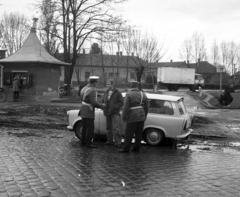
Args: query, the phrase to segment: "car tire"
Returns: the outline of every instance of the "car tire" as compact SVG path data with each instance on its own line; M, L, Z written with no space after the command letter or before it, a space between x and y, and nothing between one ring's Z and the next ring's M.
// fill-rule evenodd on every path
M147 132L144 133L144 137L147 144L155 146L161 144L164 140L165 136L163 132L163 131L156 129L152 128L145 131Z
M82 123L80 120L79 123L78 121L74 127L75 134L77 138L81 140L82 138Z

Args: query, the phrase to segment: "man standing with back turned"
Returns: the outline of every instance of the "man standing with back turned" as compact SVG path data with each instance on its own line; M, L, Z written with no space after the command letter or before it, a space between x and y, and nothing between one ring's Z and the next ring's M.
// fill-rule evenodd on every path
M123 148L118 151L118 152L123 153L128 153L130 149L133 136L134 136L135 133L135 144L132 150L132 151L139 152L140 150L142 137L142 133L144 125L144 120L145 122L148 112L148 99L145 93L139 90L139 82L132 82L130 91L126 93L126 96L124 100L124 104L123 108L122 117L123 122L127 122L125 133L125 139L124 143Z
M107 135L108 139L105 145L114 145L119 148L121 147L121 135L119 126L120 118L120 110L123 105L123 98L121 92L118 91L118 89L114 88L114 81L111 79L107 81L107 88L108 88L104 95L103 100L105 105L104 112L105 117L106 115L106 119ZM114 142L113 144L113 140L114 138Z
M90 76L89 79L89 84L82 88L80 95L82 103L82 104L79 115L82 117L82 135L81 144L86 145L86 147L91 148L97 148L96 146L92 145L92 140L94 133L94 126L95 112L95 108L99 108L103 109L103 104L97 102L97 97L96 92L94 88L95 88L98 81L99 77L95 76Z

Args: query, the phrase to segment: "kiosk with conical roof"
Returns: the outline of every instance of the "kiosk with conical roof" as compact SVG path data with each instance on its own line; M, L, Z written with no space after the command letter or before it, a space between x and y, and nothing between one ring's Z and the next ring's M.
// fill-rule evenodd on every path
M69 66L69 64L61 61L55 58L49 54L41 43L36 34L36 23L37 19L34 17L34 24L28 37L20 49L10 56L0 60L0 64L4 67L3 76L3 86L7 92L11 92L12 84L14 77L18 76L21 83L20 98L21 100L21 95L28 96L26 95L33 96L49 95L53 94L57 95L58 89L60 82L61 68L65 66Z

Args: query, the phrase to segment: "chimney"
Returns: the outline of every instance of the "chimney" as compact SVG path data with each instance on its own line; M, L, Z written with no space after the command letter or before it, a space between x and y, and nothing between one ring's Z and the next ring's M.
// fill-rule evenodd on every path
M0 50L0 59L2 59L6 57L6 50Z
M171 58L170 62L173 62Z
M38 18L34 17L33 20L33 24L31 30L31 32L36 32L36 30Z
M200 65L200 58L198 58L197 66L199 67Z
M134 52L132 52L132 56L134 56Z
M187 60L187 64L189 64L189 60Z
M120 56L122 56L122 50L120 53Z
M119 52L116 52L117 57L119 54Z
M85 54L85 49L83 49L83 54Z

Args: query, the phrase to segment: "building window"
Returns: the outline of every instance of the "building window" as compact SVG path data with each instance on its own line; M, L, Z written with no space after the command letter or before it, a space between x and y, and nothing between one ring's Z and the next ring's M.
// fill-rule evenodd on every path
M32 75L26 72L15 71L13 72L8 72L4 73L4 79L3 81L4 85L8 86L12 86L13 84L13 79L16 77L20 78L19 79L20 85L21 83L21 88L29 88L32 84Z
M117 73L119 72L115 73L115 76L119 77L119 73Z
M88 79L90 76L90 72L85 72L85 79Z
M130 79L135 79L135 74L136 73L132 72L130 74Z
M109 74L109 78L113 77L113 73L111 71Z

